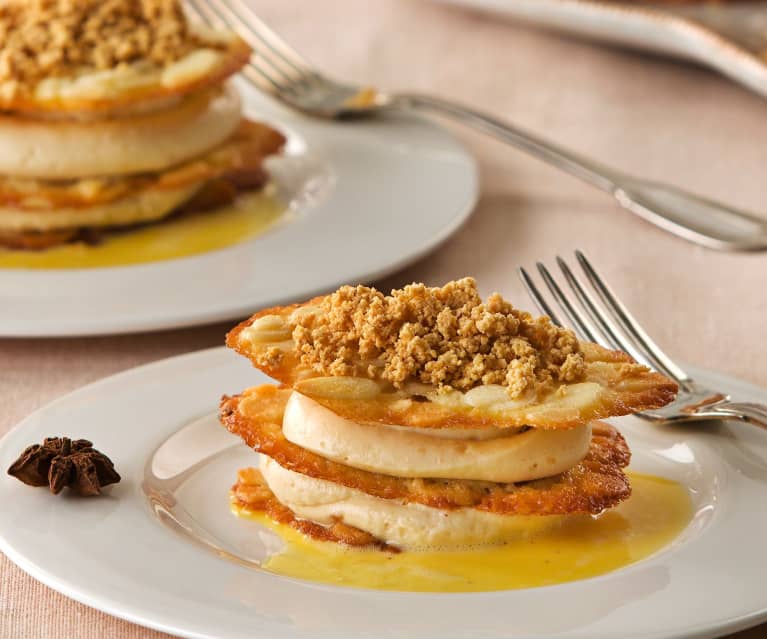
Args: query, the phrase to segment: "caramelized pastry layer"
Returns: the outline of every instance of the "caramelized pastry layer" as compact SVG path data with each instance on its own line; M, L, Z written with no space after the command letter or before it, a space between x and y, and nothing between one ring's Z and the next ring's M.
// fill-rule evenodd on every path
M233 32L213 30L188 21L178 0L34 0L8 0L0 9L0 31L7 35L0 45L0 109L25 114L51 114L57 117L80 117L84 114L99 113L102 117L120 115L124 112L166 107L180 96L219 84L246 64L251 54L251 48Z
M629 463L630 453L624 439L613 427L599 422L592 424L592 437L588 452L582 461L558 476L521 483L498 483L482 481L415 478L403 478L356 469L325 458L289 442L282 433L282 421L290 390L265 385L249 389L239 396L222 398L221 421L230 431L238 435L253 449L274 459L280 466L299 473L365 492L370 496L444 509L469 507L488 512L510 515L556 515L577 512L597 513L618 503L630 495L630 486L622 469Z
M449 390L417 381L406 382L397 388L383 380L371 369L368 376L323 376L303 362L294 335L299 323L322 312L323 296L303 304L265 309L234 328L227 336L227 345L250 359L256 367L278 381L313 399L340 416L362 424L389 424L423 428L516 428L527 426L542 428L571 428L582 423L666 405L676 395L677 385L670 379L636 364L626 353L608 350L595 344L583 342L577 347L584 361L583 377L574 382L552 382L548 388L538 388L537 392L511 399L505 386L494 384L479 384L467 391Z

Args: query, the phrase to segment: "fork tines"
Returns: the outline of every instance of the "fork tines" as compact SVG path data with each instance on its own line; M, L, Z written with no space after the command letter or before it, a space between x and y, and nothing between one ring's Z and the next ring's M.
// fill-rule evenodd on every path
M581 251L575 251L575 257L590 287L585 286L561 257L555 258L571 294L565 293L546 266L540 262L536 264L539 274L567 323L581 340L595 342L605 347L625 351L638 362L667 375L683 385L690 380L689 376L662 351L642 328L597 272L591 263ZM549 316L553 322L561 326L566 325L551 306L528 272L520 266L519 274L529 294L541 313Z
M252 57L250 62L243 72L257 87L269 93L290 91L292 86L296 83L306 82L312 79L314 72L308 63L261 21L249 5L241 0L186 0L186 5L189 11L195 18L212 27L232 29L253 48L258 51L258 55Z

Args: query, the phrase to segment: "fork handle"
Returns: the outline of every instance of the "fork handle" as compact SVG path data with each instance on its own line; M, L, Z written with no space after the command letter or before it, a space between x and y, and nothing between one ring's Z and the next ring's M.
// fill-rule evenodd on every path
M428 111L451 118L522 150L612 195L620 205L652 223L685 239L712 248L730 250L757 250L767 248L767 222L754 215L665 184L650 182L617 172L490 115L444 99L420 94L401 94L393 97L389 106L395 108Z
M702 409L695 412L698 414L713 417L719 417L723 419L735 419L753 424L762 428L767 429L767 406L761 404L746 402L739 402L725 401Z

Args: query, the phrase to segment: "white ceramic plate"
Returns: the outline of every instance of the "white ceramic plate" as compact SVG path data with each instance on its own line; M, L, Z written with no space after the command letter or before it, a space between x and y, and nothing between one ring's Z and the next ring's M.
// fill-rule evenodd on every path
M74 270L0 270L0 336L63 336L133 332L192 325L245 316L257 308L311 296L350 281L364 282L391 272L420 257L446 239L469 216L478 195L476 164L460 144L442 128L416 117L397 117L340 124L307 119L285 111L242 83L248 112L289 133L288 160L274 162L273 171L279 189L290 202L292 211L282 223L258 238L217 251L186 258L126 267Z
M0 441L0 467L6 468L23 447L56 433L88 438L112 457L124 478L107 497L84 499L51 496L45 489L32 489L5 475L0 481L0 549L31 575L70 597L125 619L186 637L226 639L240 638L341 639L408 637L423 639L563 637L569 639L711 637L767 620L767 593L764 589L767 469L767 434L751 426L710 424L700 430L656 427L631 417L616 421L634 450L633 468L681 481L688 487L697 513L687 530L671 546L644 561L600 577L552 587L480 594L424 594L368 591L326 586L275 576L248 565L272 541L256 523L235 519L228 510L227 493L238 467L253 462L255 455L211 419L221 394L237 392L264 379L246 360L220 348L174 358L126 372L82 389L38 411ZM185 510L186 521L208 533L207 544L219 546L218 554L171 529L157 517L142 487L148 461L151 471L171 481L182 467L192 467L175 485L176 511ZM168 459L154 452L172 435L183 439L192 429L210 459L196 466L197 457ZM700 381L744 399L767 402L767 392L738 381L702 371L694 371ZM224 558L232 549L245 563ZM156 505L164 498L154 494Z
M767 96L767 3L748 0L741 2L708 2L691 6L655 5L651 2L613 2L597 0L438 0L445 3L481 10L602 41L650 51L693 61L710 67L757 92Z

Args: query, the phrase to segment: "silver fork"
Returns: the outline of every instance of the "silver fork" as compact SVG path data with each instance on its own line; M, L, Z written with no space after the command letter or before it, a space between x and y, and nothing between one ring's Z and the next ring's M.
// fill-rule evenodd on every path
M758 250L767 248L767 221L755 215L665 184L647 181L618 172L484 113L440 98L417 94L387 93L371 88L334 81L314 68L261 21L244 0L186 0L190 13L209 25L232 28L258 52L244 70L245 76L258 88L290 107L311 116L338 119L375 115L394 110L427 111L451 118L479 130L530 154L612 195L620 205L652 223L685 239L710 248L725 250Z
M539 274L570 326L581 340L594 342L606 347L627 352L638 362L666 375L678 382L679 392L675 401L663 408L637 413L639 417L658 422L677 422L697 420L741 420L767 429L767 406L754 403L732 401L728 395L705 387L692 379L684 370L662 351L642 328L597 272L582 252L576 251L575 255L583 274L590 285L591 291L579 280L561 256L556 261L571 292L570 297L564 292L544 264L536 263ZM561 326L565 326L524 267L519 269L519 274L529 294L539 310Z

